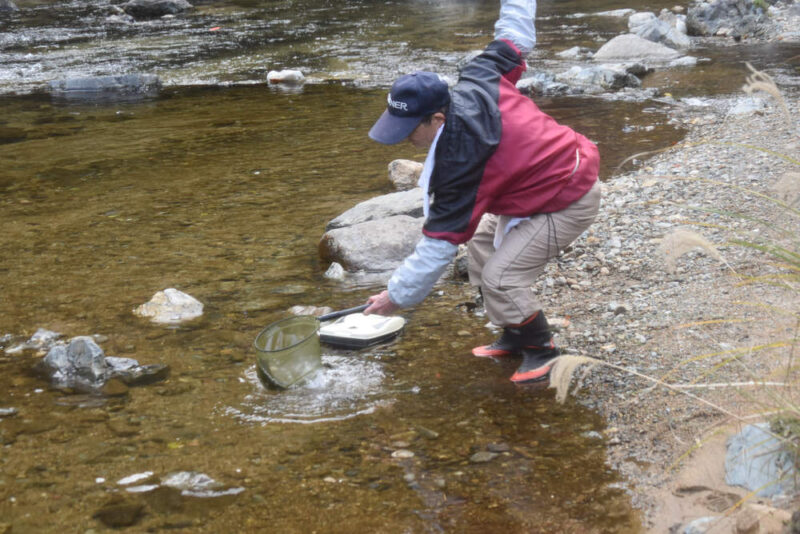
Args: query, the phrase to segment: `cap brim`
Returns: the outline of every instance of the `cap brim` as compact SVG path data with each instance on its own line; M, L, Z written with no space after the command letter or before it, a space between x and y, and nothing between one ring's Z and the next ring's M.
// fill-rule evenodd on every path
M371 129L368 134L370 138L380 143L389 145L398 143L407 138L422 121L422 117L397 117L385 110L381 116Z

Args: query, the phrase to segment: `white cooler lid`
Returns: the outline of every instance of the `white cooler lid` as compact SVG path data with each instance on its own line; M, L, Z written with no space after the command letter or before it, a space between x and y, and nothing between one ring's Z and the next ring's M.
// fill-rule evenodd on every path
M356 313L341 317L331 322L327 322L320 326L319 332L323 339L328 338L366 342L392 336L403 328L405 324L405 319L399 316L365 315L361 313Z

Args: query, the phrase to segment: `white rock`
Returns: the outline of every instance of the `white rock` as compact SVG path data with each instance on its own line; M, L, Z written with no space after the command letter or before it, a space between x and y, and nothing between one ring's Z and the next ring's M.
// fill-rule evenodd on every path
M341 281L345 279L346 275L345 271L342 265L336 262L332 262L330 266L324 274L324 277L332 280Z
M298 70L289 70L273 71L275 70L268 72L267 78L268 82L276 84L280 83L287 84L300 84L304 82L305 78L302 72Z
M202 315L203 311L203 304L191 296L173 288L169 288L155 294L149 302L139 306L133 310L134 314L141 317L149 317L151 321L156 323L175 324L193 319Z
M633 34L624 34L615 37L600 48L593 57L593 61L626 61L639 60L649 63L664 63L678 58L681 54L675 50L668 47L645 39Z

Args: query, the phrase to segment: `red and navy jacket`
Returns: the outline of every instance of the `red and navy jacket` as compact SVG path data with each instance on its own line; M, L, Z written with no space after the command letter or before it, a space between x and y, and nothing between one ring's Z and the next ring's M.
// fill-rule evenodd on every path
M519 92L515 85L526 68L521 52L508 40L496 40L462 69L458 82L452 91L444 127L435 149L435 163L430 180L429 191L432 201L423 232L426 236L456 244L464 243L473 236L483 213L521 217L562 210L586 194L598 178L599 154L596 146L585 137L543 113L531 99Z

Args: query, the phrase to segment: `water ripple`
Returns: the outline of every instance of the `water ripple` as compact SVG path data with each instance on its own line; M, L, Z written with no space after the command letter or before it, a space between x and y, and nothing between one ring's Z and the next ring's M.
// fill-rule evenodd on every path
M356 354L348 356L323 355L323 368L303 384L284 390L266 389L259 379L255 364L245 371L244 378L252 387L252 392L244 398L240 407L226 407L224 413L248 423L295 423L308 424L343 420L374 412L377 408L390 405L394 400L387 397L387 392L384 386L385 373L381 364L362 355Z

